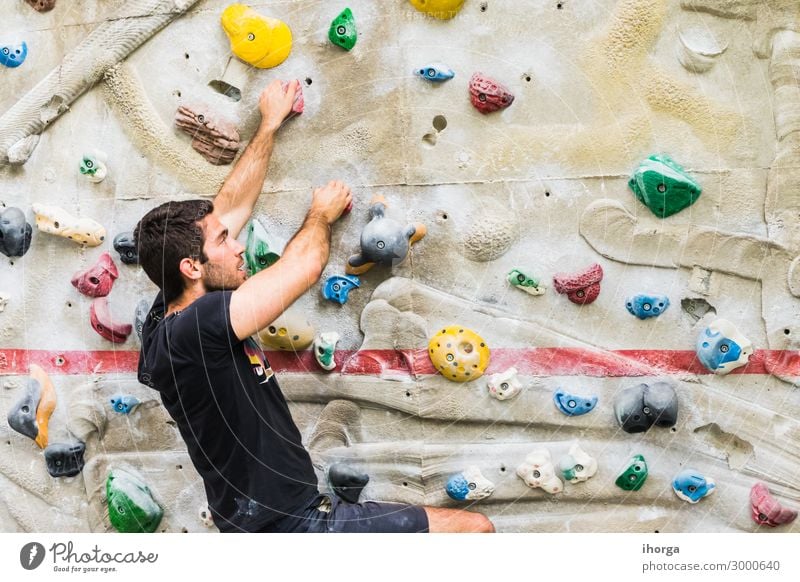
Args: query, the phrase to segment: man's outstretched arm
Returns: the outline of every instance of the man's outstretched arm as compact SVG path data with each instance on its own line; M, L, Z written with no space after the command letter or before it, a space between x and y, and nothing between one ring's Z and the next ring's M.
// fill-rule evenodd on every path
M280 80L274 80L263 91L259 100L259 109L262 117L257 131L224 183L214 200L215 212L223 224L228 228L230 236L236 238L249 220L263 186L270 158L273 150L275 133L290 112L299 84L296 80L289 83L285 94Z
M281 257L275 264L251 277L232 293L230 307L231 324L238 339L244 339L266 327L272 322L319 279L329 258L330 249L331 225L339 218L352 200L351 189L341 182L333 181L324 187L315 190L311 206L301 228L287 245Z

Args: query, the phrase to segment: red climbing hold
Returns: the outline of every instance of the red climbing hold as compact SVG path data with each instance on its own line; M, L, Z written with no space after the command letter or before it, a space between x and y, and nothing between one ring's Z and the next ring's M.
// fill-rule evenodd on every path
M493 79L486 76L476 71L470 79L469 88L471 103L481 114L486 114L507 108L513 103L515 97L508 88Z
M90 297L103 297L108 295L112 288L114 282L119 276L118 270L111 256L108 252L104 252L100 256L97 262L86 270L75 274L71 280L72 285L81 293Z
M572 274L561 273L557 274L553 277L554 289L559 293L566 294L571 302L582 305L593 303L600 293L600 282L603 278L603 268L598 264L594 264L583 271Z

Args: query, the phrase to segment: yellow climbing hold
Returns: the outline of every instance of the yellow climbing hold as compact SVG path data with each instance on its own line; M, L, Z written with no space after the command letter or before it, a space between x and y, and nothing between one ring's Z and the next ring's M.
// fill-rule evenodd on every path
M240 4L232 4L223 11L221 18L222 26L229 38L232 52L240 59L258 68L271 68L279 65L290 55L292 44L292 36L291 31L285 23L277 19L262 16L246 5Z
M490 351L483 339L472 330L458 326L450 326L441 330L431 338L428 348L428 354L436 370L449 380L457 382L466 382L481 377L488 366L490 355Z
M290 307L266 328L257 333L259 340L263 347L287 351L301 351L306 349L313 343L316 333L315 329L306 317L304 312L296 307Z
M463 5L465 0L409 0L412 5L420 11L428 14L436 18L444 20L451 19L459 12Z

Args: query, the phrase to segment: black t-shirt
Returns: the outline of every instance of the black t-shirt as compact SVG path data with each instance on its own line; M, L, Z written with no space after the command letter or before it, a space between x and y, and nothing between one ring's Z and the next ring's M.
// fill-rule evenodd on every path
M144 323L138 373L139 381L159 391L164 405L177 424L195 467L203 479L210 509L220 531L258 531L287 515L299 515L318 493L316 474L276 379L262 351L253 339L239 340L231 327L229 313L232 291L216 291L205 294L182 311L164 317L163 295L159 293Z

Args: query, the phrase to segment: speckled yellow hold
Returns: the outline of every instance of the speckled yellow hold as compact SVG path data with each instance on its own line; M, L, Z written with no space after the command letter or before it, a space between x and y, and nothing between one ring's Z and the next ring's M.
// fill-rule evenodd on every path
M488 366L490 355L490 351L483 339L472 330L458 326L451 326L441 330L430 339L429 346L429 356L437 371L449 380L456 382L466 382L481 377Z
M36 422L38 426L38 433L35 439L36 444L43 449L47 448L48 442L48 430L49 420L56 406L57 400L56 392L53 384L48 375L42 368L34 364L30 364L30 376L40 383L40 397L36 412Z
M270 68L278 66L289 56L292 46L292 33L288 26L280 20L263 16L247 6L239 3L228 6L222 13L221 22L223 28L230 40L232 52L240 59L257 68Z
M439 19L445 20L453 18L459 12L463 5L465 0L409 0L412 5L418 10Z
M303 312L299 308L290 307L267 327L258 333L258 338L263 347L287 351L301 351L306 349L313 343L316 333L314 327L308 320Z

